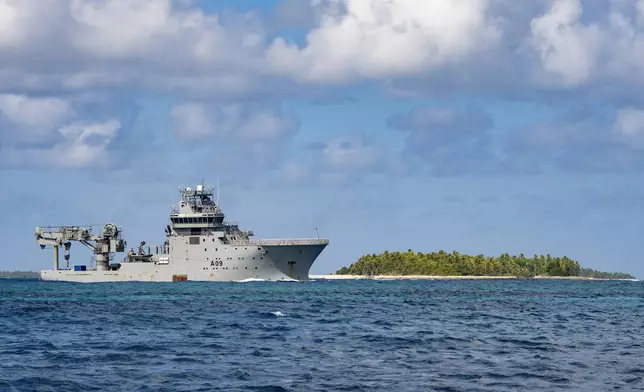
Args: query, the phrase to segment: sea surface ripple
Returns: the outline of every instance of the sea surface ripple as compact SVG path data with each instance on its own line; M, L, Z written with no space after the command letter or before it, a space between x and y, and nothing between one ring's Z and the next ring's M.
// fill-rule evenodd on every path
M246 283L150 283L76 284L21 280L0 280L0 391L518 391L644 391L644 284L640 282L592 281L322 281L291 283L250 282Z

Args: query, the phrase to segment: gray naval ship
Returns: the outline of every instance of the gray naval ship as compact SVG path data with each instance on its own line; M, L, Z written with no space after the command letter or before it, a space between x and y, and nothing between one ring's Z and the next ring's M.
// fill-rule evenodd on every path
M122 238L122 230L113 223L105 224L98 234L93 234L91 225L87 227L73 226L37 227L35 233L37 242L42 249L49 246L54 250L54 270L42 270L40 274L42 280L81 282L149 281L158 282L187 281L243 281L247 280L292 281L309 280L309 269L319 255L329 243L329 239L274 239L252 240L253 232L240 230L238 226L226 222L218 201L213 198L213 189L200 184L194 189L187 187L180 189L180 198L178 206L173 206L170 216L170 224L165 227L166 240L162 245L152 246L142 241L136 250L131 248L120 262L113 262L116 253L126 253L127 242ZM92 250L94 263L69 266L71 242L78 242ZM59 266L59 251L62 246L66 267Z

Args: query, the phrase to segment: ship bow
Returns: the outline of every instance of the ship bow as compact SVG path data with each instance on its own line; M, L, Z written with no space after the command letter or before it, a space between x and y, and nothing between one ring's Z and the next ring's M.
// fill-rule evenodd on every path
M328 240L322 239L315 239L313 240L299 240L273 241L267 240L262 246L268 256L279 271L291 279L298 280L308 280L310 268L318 257L328 244Z

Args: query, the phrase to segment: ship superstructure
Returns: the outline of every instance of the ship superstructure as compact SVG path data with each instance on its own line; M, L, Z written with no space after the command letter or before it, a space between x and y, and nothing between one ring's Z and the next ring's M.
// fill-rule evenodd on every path
M161 245L149 245L143 240L136 249L130 248L122 261L114 262L115 254L124 252L127 244L121 237L122 230L113 223L106 224L98 235L93 235L91 227L63 226L42 228L38 227L35 234L38 244L43 248L51 245L54 249L54 270L41 270L41 279L80 282L141 281L236 281L253 279L264 280L308 280L310 268L319 255L329 243L329 239L309 238L267 239L253 240L253 231L242 231L238 226L227 222L212 189L200 184L194 188L188 187L180 189L179 205L173 207L170 214L170 222L165 228L166 241ZM89 265L59 266L59 248L64 246L67 265L70 259L69 250L73 241L80 242L94 252L95 266Z

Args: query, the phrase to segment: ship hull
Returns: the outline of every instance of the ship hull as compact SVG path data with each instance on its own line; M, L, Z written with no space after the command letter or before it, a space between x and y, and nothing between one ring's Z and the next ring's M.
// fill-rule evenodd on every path
M128 281L151 282L201 281L222 282L253 280L276 281L309 281L309 271L314 262L326 246L324 242L301 245L289 245L269 244L258 247L240 245L221 248L217 247L215 253L204 248L205 256L201 254L196 255L188 248L184 249L177 247L167 255L156 255L147 262L123 262L118 270L101 271L91 270L84 271L64 270L43 270L40 275L42 280L85 283L106 282L124 282ZM183 253L187 257L180 257Z

